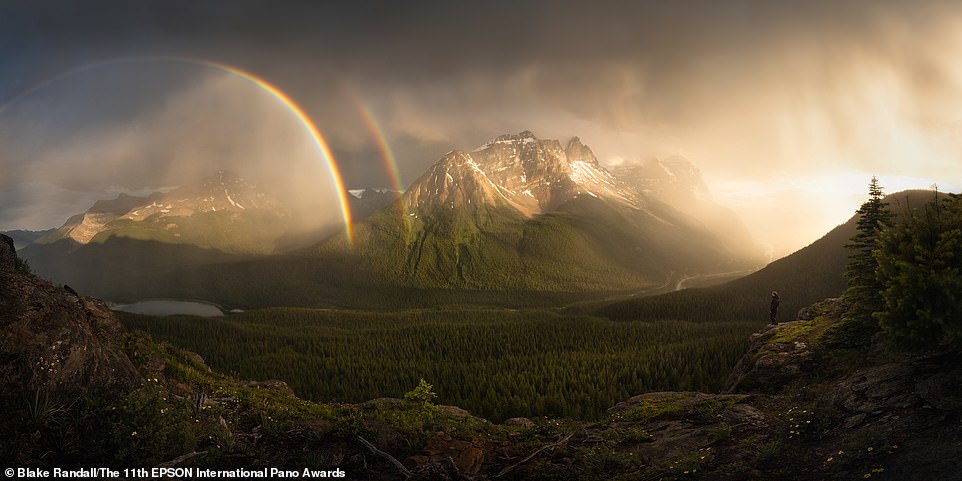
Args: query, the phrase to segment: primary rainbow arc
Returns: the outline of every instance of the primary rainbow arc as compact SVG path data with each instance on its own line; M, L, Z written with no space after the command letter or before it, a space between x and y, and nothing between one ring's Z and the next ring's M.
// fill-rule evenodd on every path
M205 59L174 56L149 56L145 57L131 57L115 58L82 65L63 72L41 82L6 100L0 107L0 115L12 103L52 83L83 71L106 65L122 63L158 61L166 61L186 63L209 67L235 75L266 91L283 104L297 119L308 132L325 162L336 187L338 200L340 204L340 213L345 224L345 231L349 244L353 245L353 231L349 204L339 169L326 141L314 123L298 104L284 92L265 79L245 70L222 63Z

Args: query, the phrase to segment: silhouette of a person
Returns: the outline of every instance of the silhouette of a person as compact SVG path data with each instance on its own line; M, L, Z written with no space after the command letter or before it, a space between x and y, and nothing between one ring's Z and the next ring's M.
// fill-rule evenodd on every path
M771 294L772 297L770 307L770 320L772 325L777 323L776 319L777 315L777 312L780 301L777 291L773 290Z

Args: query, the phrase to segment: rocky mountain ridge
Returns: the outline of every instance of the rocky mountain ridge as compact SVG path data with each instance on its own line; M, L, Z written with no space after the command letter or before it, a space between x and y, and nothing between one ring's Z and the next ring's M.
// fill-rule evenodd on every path
M679 200L688 201L689 198L701 198L710 197L710 191L702 176L701 172L686 158L679 156L670 156L663 158L652 157L638 163L621 163L610 170L615 176L632 185L643 193L669 203L674 203Z
M639 209L644 208L643 199L600 164L590 148L574 137L563 148L559 140L539 139L530 130L515 134L502 135L470 152L455 150L446 154L409 188L405 199L408 211L415 214L424 209L440 207L454 208L485 205L507 205L530 217L547 212L580 195L587 195L621 203Z
M729 250L757 259L760 264L766 260L761 257L761 249L753 239L746 226L733 211L717 203L713 198L709 188L697 167L682 156L670 156L665 158L650 158L640 163L623 163L610 170L614 175L637 192L651 199L671 206L705 227L719 238Z
M278 236L286 230L289 214L281 202L244 179L226 171L219 171L212 176L167 192L158 192L142 197L121 194L114 200L99 200L85 212L72 217L53 233L36 241L40 244L49 244L62 240L69 240L80 245L103 241L110 236L156 239L168 239L176 243L185 242L229 251L233 250L229 242L219 242L216 235L195 231L207 231L213 228L229 229L232 221L247 223L249 218L255 217L262 221L268 217L273 224L270 229ZM208 238L206 243L199 238Z
M390 206L400 199L404 192L388 188L379 187L381 188L372 188L352 189L348 190L348 201L352 218L355 221L363 221L374 212L380 209Z

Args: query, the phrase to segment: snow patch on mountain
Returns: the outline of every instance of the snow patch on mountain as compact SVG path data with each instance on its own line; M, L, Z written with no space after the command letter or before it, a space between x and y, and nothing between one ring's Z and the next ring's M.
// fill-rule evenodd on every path
M424 175L413 184L405 197L409 210L429 209L433 206L470 205L475 207L487 204L508 204L528 217L546 212L584 192L600 199L617 202L638 209L644 209L645 205L634 192L599 164L592 151L577 138L572 138L564 148L558 140L539 139L528 130L517 134L500 136L469 152L451 151L444 156Z
M69 238L81 244L89 243L94 237L103 232L122 227L114 222L121 220L137 223L163 223L159 226L167 231L178 225L178 218L185 218L204 213L217 213L230 212L238 215L247 210L267 211L281 220L289 215L282 204L263 192L256 186L228 172L220 171L198 183L176 188L167 192L156 192L145 198L121 194L117 199L99 201L85 212L71 218L46 241L54 241L61 238Z
M237 207L243 210L245 210L244 206L234 201L227 190L225 188L224 192L227 199L232 206Z

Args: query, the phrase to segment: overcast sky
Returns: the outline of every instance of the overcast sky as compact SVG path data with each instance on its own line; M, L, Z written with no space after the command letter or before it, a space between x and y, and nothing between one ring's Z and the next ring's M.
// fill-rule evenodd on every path
M869 177L877 174L888 191L931 186L958 191L962 169L962 6L959 2L803 1L572 2L568 1L400 2L176 1L72 2L0 1L0 163L0 229L52 227L105 193L144 191L185 182L206 168L233 168L253 176L300 182L321 176L304 130L273 100L248 82L217 70L170 61L104 62L116 58L173 56L205 59L231 65L265 78L300 104L329 140L348 187L390 186L391 180L353 99L361 98L379 120L396 155L403 183L410 183L448 149L470 149L502 133L531 130L543 138L581 137L607 165L682 154L700 168L717 201L738 211L760 242L780 255L808 244L850 216L864 198Z

